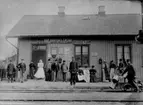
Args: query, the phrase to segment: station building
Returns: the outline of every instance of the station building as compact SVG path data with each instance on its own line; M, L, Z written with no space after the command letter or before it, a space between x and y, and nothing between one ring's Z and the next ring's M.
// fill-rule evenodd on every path
M97 72L97 78L101 79L101 66L99 63L99 59L106 60L108 64L113 59L117 65L120 59L122 58L131 60L135 68L138 77L143 77L143 68L142 70L143 62L143 46L135 41L135 37L138 33L142 26L142 18L140 14L107 14L101 9L98 14L76 15L67 15L63 12L59 11L57 15L27 15L23 16L19 22L11 29L7 36L9 38L18 38L18 56L19 62L22 57L24 59L28 70L28 66L31 61L37 64L37 63L41 58L46 65L48 58L61 58L67 62L68 65L70 61L73 56L77 59L76 60L80 66L89 65L87 66L95 65Z

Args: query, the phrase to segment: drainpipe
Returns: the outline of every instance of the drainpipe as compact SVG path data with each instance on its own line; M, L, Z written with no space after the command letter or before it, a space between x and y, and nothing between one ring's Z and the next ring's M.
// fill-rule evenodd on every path
M17 49L17 63L18 65L19 55L19 48L10 42L6 36L6 41L11 45Z
M141 4L141 12L142 24L142 31L143 29L143 1L141 0L140 0Z

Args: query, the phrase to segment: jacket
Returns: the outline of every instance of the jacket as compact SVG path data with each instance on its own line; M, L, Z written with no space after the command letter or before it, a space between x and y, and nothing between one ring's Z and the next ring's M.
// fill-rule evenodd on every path
M70 62L70 64L69 69L70 73L77 73L78 71L78 63L76 62Z
M14 64L8 64L7 71L8 74L13 74L14 71L15 73L15 68Z

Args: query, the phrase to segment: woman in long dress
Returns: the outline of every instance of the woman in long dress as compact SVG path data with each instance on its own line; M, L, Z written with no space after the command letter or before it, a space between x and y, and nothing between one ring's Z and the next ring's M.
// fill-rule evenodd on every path
M43 64L42 60L39 60L38 67L38 69L34 76L38 79L44 79L45 77L44 69L43 68L44 64Z

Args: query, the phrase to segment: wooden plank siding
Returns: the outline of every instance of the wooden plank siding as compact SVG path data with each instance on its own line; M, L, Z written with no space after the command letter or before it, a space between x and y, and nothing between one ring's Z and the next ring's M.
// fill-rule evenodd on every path
M97 72L97 77L100 78L101 78L101 67L98 63L99 58L103 58L102 59L107 61L108 65L111 60L117 61L116 60L116 44L130 44L131 46L131 57L132 63L136 71L136 73L137 77L141 78L143 81L143 70L142 66L143 62L143 45L141 44L139 44L134 41L127 41L129 40L123 41L109 41L103 40L105 41L92 41L91 45L90 46L90 50L91 48L90 53L91 53L95 52L99 54L95 57L94 57L90 54L91 55L90 58L91 65L95 65L98 73Z
M113 41L101 40L103 41L97 40L92 40L89 46L90 48L89 54L91 56L89 57L90 61L90 66L94 64L97 70L97 78L101 78L101 66L98 62L99 58L103 58L102 59L107 61L108 65L111 60L117 61L116 60L116 44L130 44L131 46L131 53L133 66L135 67L136 72L137 76L143 80L143 49L143 45L141 44L139 44L132 40L120 41ZM32 50L31 45L33 42L29 40L19 40L19 62L22 57L23 59L24 57L27 68L28 69L29 69L28 66L31 60L32 54ZM74 50L74 45L71 44L71 46ZM70 56L74 55L74 52L73 50L71 51L73 54ZM49 50L49 46L48 48L47 50ZM65 45L68 46L68 44ZM48 46L50 45L46 45ZM48 52L50 51L46 51Z

